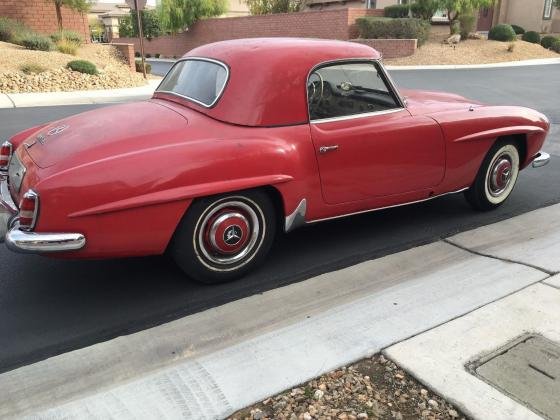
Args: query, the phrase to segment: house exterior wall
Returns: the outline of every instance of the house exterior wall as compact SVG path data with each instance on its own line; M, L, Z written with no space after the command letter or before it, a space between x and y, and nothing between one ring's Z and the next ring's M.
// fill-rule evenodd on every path
M552 19L546 20L543 16L544 12L545 0L500 0L496 6L496 10L494 16L494 24L501 23L516 24L528 30L546 33L560 31L560 12L555 8L553 8Z
M35 31L46 34L50 34L58 30L56 11L54 4L50 1L44 0L0 0L0 16L2 16L20 21ZM81 14L73 11L63 6L62 11L63 28L75 31L82 35L85 41L89 43L90 37L88 20L86 14Z
M345 1L320 0L310 0L306 5L305 10L328 10L350 8L356 8L367 9L368 1L366 0L352 0L344 2ZM370 0L370 9L383 9L388 6L398 4L400 0Z

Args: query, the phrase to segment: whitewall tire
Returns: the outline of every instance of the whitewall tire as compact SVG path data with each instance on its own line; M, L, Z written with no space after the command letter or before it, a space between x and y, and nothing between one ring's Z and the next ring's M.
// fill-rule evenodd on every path
M490 150L484 160L480 168L474 183L466 193L467 200L475 209L482 210L491 210L501 205L508 199L512 192L518 179L520 163L519 148L511 141L504 140L496 143Z

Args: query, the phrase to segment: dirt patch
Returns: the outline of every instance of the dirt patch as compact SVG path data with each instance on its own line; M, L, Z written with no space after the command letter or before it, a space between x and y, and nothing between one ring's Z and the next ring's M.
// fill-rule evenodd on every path
M10 43L0 42L0 55L2 59L0 63L0 92L5 93L34 92L65 91L120 88L141 86L146 84L141 74L133 73L115 48L109 45L95 44L88 44L80 47L77 56L65 54L55 51L50 52L32 51ZM74 72L65 68L68 62L77 59L89 60L96 65L101 74L95 76ZM20 69L23 64L32 64L44 67L47 71L37 74L25 74Z
M246 419L257 420L273 419L300 420L323 419L351 420L362 419L390 419L405 420L422 418L427 419L453 419L466 418L463 414L440 397L428 390L393 363L379 354L371 358L365 359L347 368L343 368L329 373L291 390L267 399L260 403L235 413L230 419Z

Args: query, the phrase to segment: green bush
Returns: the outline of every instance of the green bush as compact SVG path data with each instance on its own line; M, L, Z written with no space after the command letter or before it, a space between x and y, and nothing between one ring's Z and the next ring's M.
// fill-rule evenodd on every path
M151 58L152 57L150 53L147 53L145 56L145 58Z
M397 4L398 5L393 5L385 7L384 10L384 15L385 17L394 18L405 18L409 16L409 14L410 6L406 4L401 5Z
M517 38L515 32L511 26L507 24L499 24L490 29L488 36L488 39L500 41L512 41Z
M53 44L50 38L48 37L36 34L28 34L23 36L21 40L21 44L27 49L34 50L47 51L51 51L53 48Z
M137 73L138 72L142 72L142 64L141 60L136 60L135 65ZM152 67L150 63L145 63L145 69L147 74L151 73L151 71Z
M69 62L66 67L73 71L76 71L82 73L93 75L97 75L98 71L94 63L86 60L75 60Z
M522 40L527 42L539 44L541 40L540 34L538 32L532 31L526 31L522 36Z
M361 38L368 39L418 39L419 46L425 43L428 38L430 27L430 23L421 19L407 18L392 19L388 18L365 17L357 19L357 23Z
M552 50L558 53L560 53L560 39L556 39L552 44L550 48Z
M136 58L141 57L141 53L137 51L136 51L134 55L135 55Z
M28 63L20 66L19 69L26 74L38 74L46 71L47 69L43 66L38 64L32 63Z
M465 40L468 39L468 35L472 32L474 31L475 27L476 17L472 15L462 15L459 17L460 29L461 39Z
M544 36L541 40L541 46L542 46L547 49L551 49L552 45L555 41L560 39L554 36L548 35L549 36Z
M79 47L83 43L83 39L81 35L74 31L68 30L63 29L52 34L50 36L53 42L57 44L62 41L68 41L78 45Z
M161 54L160 53L156 53L155 56L155 58L159 59L161 56Z
M523 34L525 33L525 29L522 27L518 25L512 24L511 26L516 34L518 35Z
M413 18L419 18L430 21L433 16L438 10L438 2L435 0L416 0L414 3L410 4L410 10Z

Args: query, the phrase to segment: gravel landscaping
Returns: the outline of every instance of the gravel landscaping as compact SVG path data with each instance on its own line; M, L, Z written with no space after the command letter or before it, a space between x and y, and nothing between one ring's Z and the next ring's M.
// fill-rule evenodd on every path
M140 73L133 73L115 48L109 45L93 44L84 45L79 48L77 56L62 53L55 51L46 52L29 50L14 44L0 42L0 55L2 59L0 63L0 93L68 91L133 87L145 85L145 81ZM99 75L90 75L69 70L65 68L67 63L77 59L89 60L94 63L99 71ZM40 66L45 70L37 74L26 74L20 69L25 64Z
M345 367L329 373L300 386L265 400L251 407L241 410L230 417L231 420L249 419L254 420L278 419L295 420L328 419L346 420L367 419L394 419L398 420L413 419L465 419L464 415L440 397L425 388L391 361L386 359L381 355L376 355L371 358L365 359L349 367Z
M560 58L560 54L544 48L539 44L535 44L523 41L519 39L513 43L496 41L484 39L471 39L463 41L456 45L443 44L443 41L449 37L449 30L447 26L432 26L432 31L429 40L411 56L384 60L387 65L451 65L482 64L548 58ZM513 51L508 51L509 44L513 44Z

